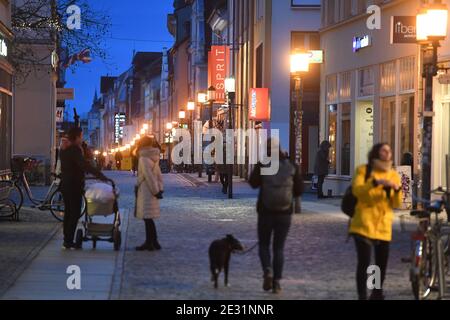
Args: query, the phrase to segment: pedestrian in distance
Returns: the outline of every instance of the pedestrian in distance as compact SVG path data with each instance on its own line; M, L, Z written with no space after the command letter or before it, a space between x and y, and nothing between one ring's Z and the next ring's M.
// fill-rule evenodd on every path
M68 131L67 136L69 143L64 145L60 152L61 166L61 190L64 202L64 213L63 228L64 238L63 249L75 249L74 237L81 211L82 196L84 191L86 173L90 173L100 180L106 181L109 179L104 175L84 157L82 146L82 130L75 126Z
M158 241L156 228L154 220L160 217L160 201L163 197L164 188L163 187L163 180L161 170L159 164L161 149L158 143L154 137L145 137L141 139L137 148L137 155L139 159L138 164L138 173L137 184L135 188L136 201L135 210L135 215L137 219L144 220L146 236L145 242L140 246L135 248L138 251L149 251L160 250L161 247Z
M116 166L116 170L120 171L122 166L121 165L123 158L123 156L121 152L119 150L115 155Z
M131 171L133 176L136 176L138 167L138 162L137 149L137 145L135 145L131 150L131 155L132 167Z
M368 164L357 167L352 182L352 191L357 200L355 211L350 223L349 232L354 238L358 258L356 276L358 299L367 300L367 274L371 259L371 252L373 247L375 254L375 265L380 269L380 287L373 289L370 298L372 300L384 300L383 288L389 256L389 248L392 237L392 227L394 216L393 209L400 207L402 200L400 175L393 169L392 152L390 146L385 143L374 145L368 156Z
M293 202L296 197L300 197L303 191L303 183L299 167L292 163L284 152L279 149L279 171L274 175L261 175L262 164L258 163L251 174L249 181L252 188L259 188L259 194L257 203L258 223L259 256L263 271L263 290L268 291L272 290L273 293L281 293L281 287L280 282L282 278L284 259L284 248L286 239L290 228L293 211ZM271 256L270 247L272 235L273 235L273 261L271 261ZM268 147L268 156L270 157L273 140L269 140Z
M316 157L315 161L314 174L318 177L317 192L318 198L321 199L325 198L323 191L323 186L325 179L329 172L329 167L330 163L329 156L329 152L332 145L326 140L321 143L318 151Z

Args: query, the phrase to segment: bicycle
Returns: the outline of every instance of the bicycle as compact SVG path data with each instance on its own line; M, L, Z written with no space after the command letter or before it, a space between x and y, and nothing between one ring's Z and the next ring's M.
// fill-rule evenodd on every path
M450 253L449 247L450 243L450 193L446 192L441 187L431 192L442 196L440 200L430 201L422 199L417 199L418 202L425 204L425 210L412 210L409 215L419 220L417 230L411 234L411 258L410 279L413 293L416 300L424 300L430 298L432 291L438 291L438 300L444 297L446 288L445 277L449 265L448 261ZM443 221L440 216L445 210L447 213L447 221Z
M56 174L52 173L53 180L43 199L36 199L33 194L28 182L25 172L36 166L39 162L32 158L28 157L24 158L13 158L11 167L13 172L11 181L13 185L10 194L10 199L15 203L17 212L19 212L23 205L24 199L24 191L29 200L33 204L32 208L36 208L42 211L50 211L51 213L57 220L62 222L64 218L64 202L62 193L60 187L60 176ZM83 216L86 210L86 200L83 195L82 202L82 209L80 214L80 218Z

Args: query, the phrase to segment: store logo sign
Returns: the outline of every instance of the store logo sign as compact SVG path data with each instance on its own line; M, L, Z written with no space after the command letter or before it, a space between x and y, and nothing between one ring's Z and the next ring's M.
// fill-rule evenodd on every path
M404 43L408 44L417 42L416 37L416 16L392 16L391 19L391 44L399 44Z
M270 121L270 105L269 88L251 88L249 94L250 107L249 110L249 120L254 121Z
M371 46L371 39L369 35L364 35L366 36L358 37L354 37L353 40L353 52L357 52L362 49L367 47Z
M4 39L0 39L0 56L7 57L8 55L8 48L5 40Z

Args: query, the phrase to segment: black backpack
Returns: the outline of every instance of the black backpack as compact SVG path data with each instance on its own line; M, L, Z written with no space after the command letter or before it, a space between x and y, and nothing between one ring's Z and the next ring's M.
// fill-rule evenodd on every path
M280 164L279 171L274 175L262 176L261 200L264 207L268 210L276 212L280 212L288 210L292 206L292 202L294 197L294 178L296 170L295 166L288 160L280 160Z
M347 189L342 200L341 205L341 209L343 213L344 213L351 218L353 218L355 211L355 210L357 203L357 199L354 195L352 191L352 186L350 185ZM371 170L367 164L366 169L365 181L366 181L370 178Z

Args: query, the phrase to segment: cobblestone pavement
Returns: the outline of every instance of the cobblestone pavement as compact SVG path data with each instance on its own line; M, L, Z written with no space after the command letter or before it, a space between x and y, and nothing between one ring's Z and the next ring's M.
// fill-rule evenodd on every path
M162 203L162 217L156 222L163 251L157 252L135 252L134 247L141 244L144 238L144 227L142 222L130 217L126 241L120 295L121 299L324 299L356 299L354 275L356 260L353 242L346 243L347 218L337 208L339 200L318 201L311 195L307 195L302 203L303 214L295 216L286 245L285 269L282 295L276 296L262 291L261 272L256 249L245 255L233 255L230 270L231 287L214 290L210 281L208 256L207 252L210 242L231 232L248 248L257 242L255 203L257 194L242 181L235 182L235 199L229 200L221 194L219 185L194 184L191 180L178 175L165 175L165 198ZM388 299L412 299L408 276L409 266L401 263L401 258L409 255L409 235L400 233L397 225L394 234L385 289ZM120 206L129 208L133 207L132 187L134 180L129 173L112 173L121 188Z

